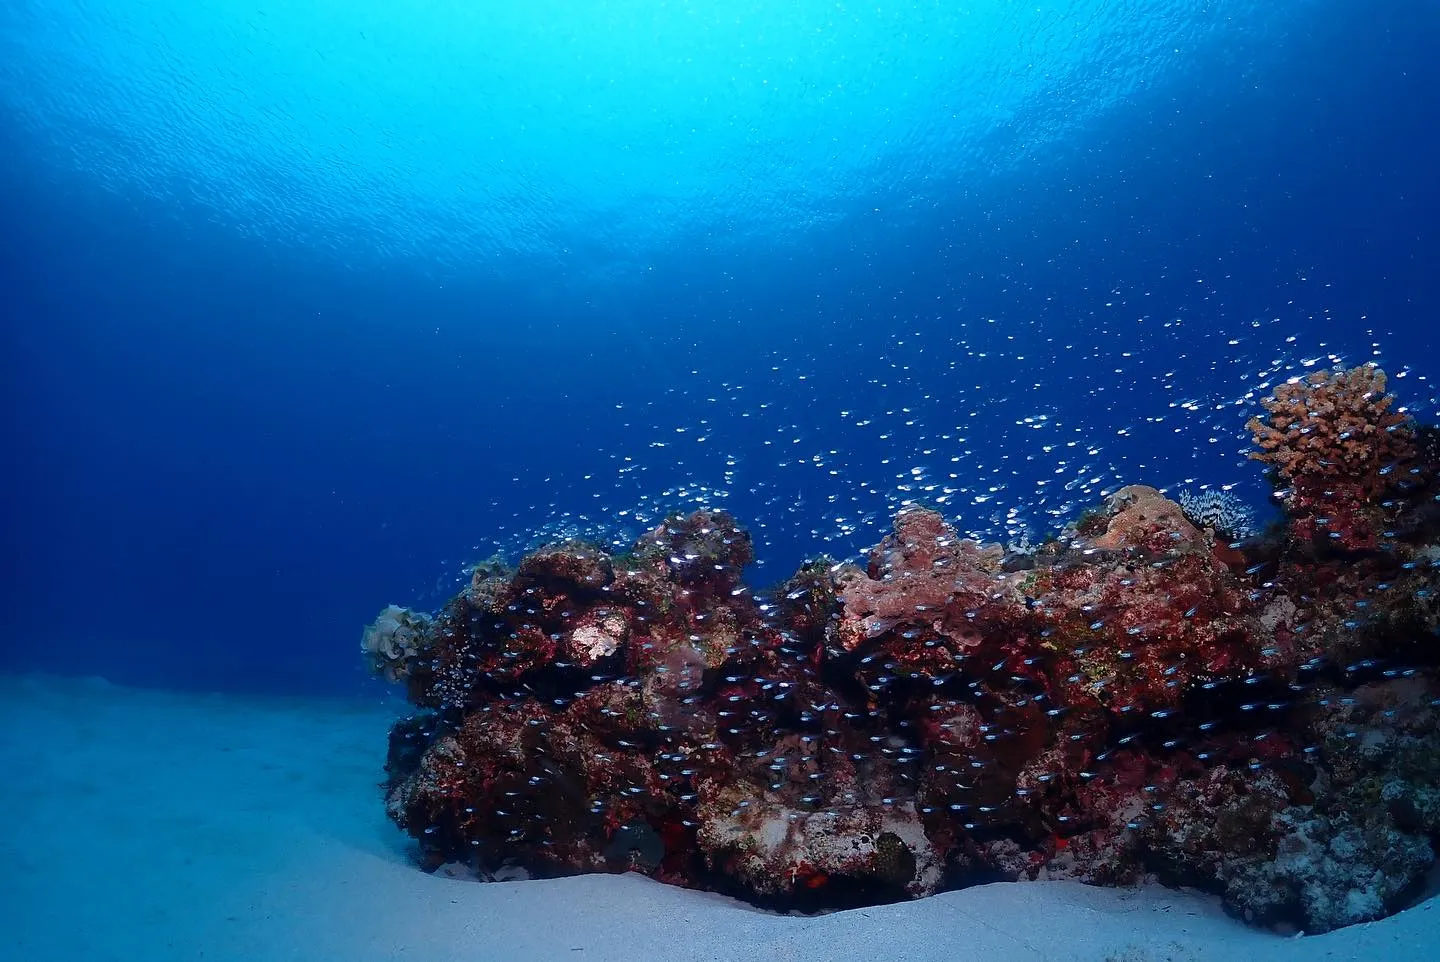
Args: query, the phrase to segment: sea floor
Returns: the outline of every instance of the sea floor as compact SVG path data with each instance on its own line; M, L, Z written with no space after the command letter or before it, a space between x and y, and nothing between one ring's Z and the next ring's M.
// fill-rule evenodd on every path
M1247 928L1224 915L1211 899L1163 889L1108 890L1067 883L993 884L910 903L811 917L773 916L721 897L667 887L636 875L486 883L423 874L410 862L408 842L384 818L378 784L388 724L403 707L325 700L287 700L133 690L94 680L0 676L0 956L17 962L345 960L482 960L616 962L711 960L985 960L1116 960L1411 960L1440 958L1440 898L1388 919L1316 937L1287 938Z

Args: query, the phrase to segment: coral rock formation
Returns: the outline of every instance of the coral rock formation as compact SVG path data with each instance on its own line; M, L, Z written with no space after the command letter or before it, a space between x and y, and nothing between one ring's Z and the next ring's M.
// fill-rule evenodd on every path
M1378 369L1317 373L1281 388L1252 425L1260 458L1275 471L1288 524L1232 544L1152 487L1129 486L1026 555L964 540L938 512L909 507L861 567L819 559L759 598L741 580L753 553L748 535L723 511L671 516L620 555L577 541L540 548L511 568L489 563L433 618L391 606L364 635L371 667L405 687L421 712L395 724L387 764L387 812L419 844L424 865L463 861L488 874L515 865L534 875L627 870L780 908L823 909L918 897L975 880L1069 878L1114 885L1150 879L1205 888L1248 920L1318 931L1381 916L1405 904L1433 864L1440 831L1440 505L1433 436L1393 412Z

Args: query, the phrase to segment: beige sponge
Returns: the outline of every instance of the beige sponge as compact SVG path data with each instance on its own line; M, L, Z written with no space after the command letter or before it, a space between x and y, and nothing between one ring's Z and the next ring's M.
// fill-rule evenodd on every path
M430 646L432 618L428 614L389 604L381 613L375 622L365 628L362 639L362 649L372 670L393 683L408 678L415 661Z

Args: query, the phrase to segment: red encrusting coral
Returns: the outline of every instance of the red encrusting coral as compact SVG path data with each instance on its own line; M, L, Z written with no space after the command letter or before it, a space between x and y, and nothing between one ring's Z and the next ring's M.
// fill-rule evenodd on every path
M1125 487L1040 548L1023 554L966 540L935 510L906 508L863 567L817 559L760 599L741 580L753 555L749 536L724 511L671 516L622 555L572 541L533 551L514 570L490 563L434 618L392 607L365 634L372 667L405 686L424 713L398 723L390 738L388 813L419 842L427 866L458 860L488 871L516 865L533 874L628 870L788 908L842 907L925 895L973 878L1073 878L1118 885L1150 877L1212 889L1248 918L1321 930L1393 911L1434 859L1430 841L1440 836L1440 734L1433 720L1440 688L1440 524L1432 436L1394 412L1378 369L1319 373L1282 387L1250 427L1285 491L1286 529L1236 542L1189 522L1180 506L1152 487Z

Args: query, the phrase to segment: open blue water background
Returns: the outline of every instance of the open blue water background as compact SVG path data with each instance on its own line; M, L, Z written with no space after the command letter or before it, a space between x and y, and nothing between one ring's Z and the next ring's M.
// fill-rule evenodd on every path
M876 541L907 498L940 504L963 530L1001 541L1037 539L1123 483L1227 486L1262 508L1267 486L1245 454L1244 423L1267 385L1312 365L1379 359L1418 416L1435 418L1440 277L1440 4L1425 0L823 2L390 0L12 0L0 7L0 303L4 318L4 667L100 674L125 683L279 691L351 691L360 686L359 629L387 602L433 607L455 590L463 564L568 532L628 540L664 509L707 503L729 508L757 535L756 584L779 580L809 554L853 555Z

